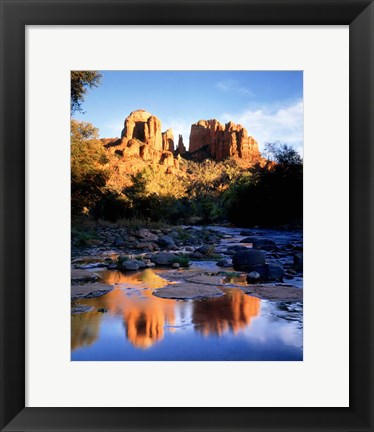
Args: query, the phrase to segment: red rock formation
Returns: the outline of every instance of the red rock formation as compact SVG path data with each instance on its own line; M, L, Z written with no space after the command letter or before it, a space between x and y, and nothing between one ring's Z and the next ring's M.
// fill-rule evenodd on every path
M167 129L166 131L162 133L162 142L163 150L166 151L174 152L174 137L172 129Z
M136 110L129 115L125 120L123 129L121 134L121 138L132 139L136 139L151 146L152 147L158 150L163 150L161 128L161 123L159 119L144 110Z
M100 139L104 147L110 151L126 159L121 165L126 165L126 171L131 171L131 166L139 165L134 158L145 161L153 161L165 166L165 169L170 168L179 169L179 161L173 157L174 147L174 137L171 128L161 134L161 122L158 118L143 110L138 110L131 113L124 121L124 128L121 134L121 138L106 138Z
M215 119L210 120L201 120L191 126L190 142L189 149L191 153L196 153L197 158L210 157L217 161L221 161L229 157L234 157L242 159L250 163L256 163L260 158L260 154L257 143L253 137L249 136L246 129L229 121L225 126Z
M185 153L187 151L185 146L183 142L183 138L180 134L178 140L177 153L181 155Z

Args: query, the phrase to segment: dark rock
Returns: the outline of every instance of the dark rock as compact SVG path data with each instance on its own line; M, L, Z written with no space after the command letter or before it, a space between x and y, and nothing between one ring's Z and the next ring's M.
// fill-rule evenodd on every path
M197 251L196 251L189 256L193 259L203 259L205 256L201 253Z
M246 277L248 283L251 283L259 281L261 279L261 275L256 271L252 271L247 275L247 279Z
M140 242L142 243L137 243L135 246L136 249L143 250L151 251L151 252L159 249L159 248L156 244L148 242Z
M168 266L172 264L175 260L177 257L178 256L174 254L169 252L161 252L151 257L151 261L155 263L157 265L164 266Z
M168 235L162 235L156 242L157 244L162 247L166 247L170 249L172 248L176 248L176 246L173 238Z
M109 310L105 308L102 308L98 309L98 312L101 313L107 313L108 311Z
M198 252L204 255L206 255L211 256L215 254L215 249L214 245L204 245L200 247L194 252Z
M240 251L236 252L233 258L233 266L235 270L241 270L252 271L255 266L260 265L265 265L265 253L259 250L247 249L248 250Z
M265 238L249 237L246 238L242 240L241 239L241 243L252 243L254 249L272 250L276 247L276 243L273 240Z
M239 242L241 243L255 243L253 242L260 240L256 237L250 236L251 237L246 237Z
M268 281L283 281L283 279L285 272L283 268L277 264L265 264L263 265L253 266L253 270L259 273L261 278L261 280Z
M150 232L150 230L144 228L142 229L138 229L140 230L136 233L135 234L136 236L149 242L150 241L155 241L159 238L158 237L157 235Z
M127 260L120 262L119 267L119 268L123 270L134 271L139 270L139 261L135 260Z
M139 266L139 269L142 269L146 267L146 265L144 261L140 260L136 260Z
M293 258L294 264L294 266L297 271L303 271L303 254L301 253L296 253Z
M217 266L222 267L231 267L232 265L232 261L230 260L225 259L218 261L216 264Z
M242 230L240 233L241 236L252 236L253 234L253 232L249 230Z
M245 246L240 245L236 245L234 246L229 246L226 251L226 254L230 255L234 255L236 252L240 251L244 251L249 250L249 248Z

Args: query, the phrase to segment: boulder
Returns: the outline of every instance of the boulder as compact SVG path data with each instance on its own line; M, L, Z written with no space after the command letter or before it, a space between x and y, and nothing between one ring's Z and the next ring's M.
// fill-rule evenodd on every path
M261 278L261 276L257 271L253 271L248 274L246 279L248 283L251 283L259 281Z
M249 248L245 246L239 245L234 245L236 246L231 246L227 248L226 253L228 255L234 255L236 252L249 250Z
M178 256L174 254L169 252L161 252L152 256L151 261L157 265L162 266L170 266L174 261L177 257Z
M303 253L296 253L293 258L294 266L295 270L299 271L303 271Z
M195 252L198 252L202 254L203 255L207 256L211 256L215 254L215 249L214 245L211 244L207 245L207 244L202 246L198 248L197 248Z
M233 259L233 266L235 270L240 270L249 271L253 270L254 267L258 265L265 265L265 253L259 250L248 249L244 251L239 251L234 254Z
M123 270L134 271L139 270L140 266L139 265L139 261L137 260L124 260L126 261L121 261L119 265L119 268Z
M270 264L258 265L253 267L252 270L256 272L260 275L260 279L266 281L278 281L282 282L285 274L284 270L279 264Z
M167 235L162 235L164 236L159 237L157 241L157 243L159 246L169 248L169 249L176 248L176 246L172 237Z
M253 248L258 249L265 249L263 250L273 249L276 247L276 243L272 240L271 239L261 238L263 239L258 239L253 242Z
M140 238L149 241L154 241L158 240L158 236L149 231L148 229L142 228L143 229L139 229L139 231L135 234Z

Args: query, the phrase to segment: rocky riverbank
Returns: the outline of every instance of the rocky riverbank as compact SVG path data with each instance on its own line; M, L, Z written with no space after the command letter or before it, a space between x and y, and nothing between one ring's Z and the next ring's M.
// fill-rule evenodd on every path
M204 299L224 295L223 287L237 287L252 296L275 301L302 301L302 278L303 260L301 231L254 229L248 230L224 227L196 227L190 226L156 229L117 227L113 225L98 225L82 247L77 237L72 240L72 299L87 298L103 295L112 290L113 286L103 284L95 270L105 269L126 272L135 272L150 268L168 270L163 276L172 283L154 291L153 295L164 298L183 299Z

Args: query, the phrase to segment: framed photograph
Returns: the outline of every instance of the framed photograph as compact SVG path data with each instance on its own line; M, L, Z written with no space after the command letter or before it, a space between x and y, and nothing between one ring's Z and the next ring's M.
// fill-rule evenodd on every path
M106 430L233 430L373 430L373 270L373 86L374 10L373 1L269 1L259 2L181 1L19 1L1 0L1 355L1 430Z

